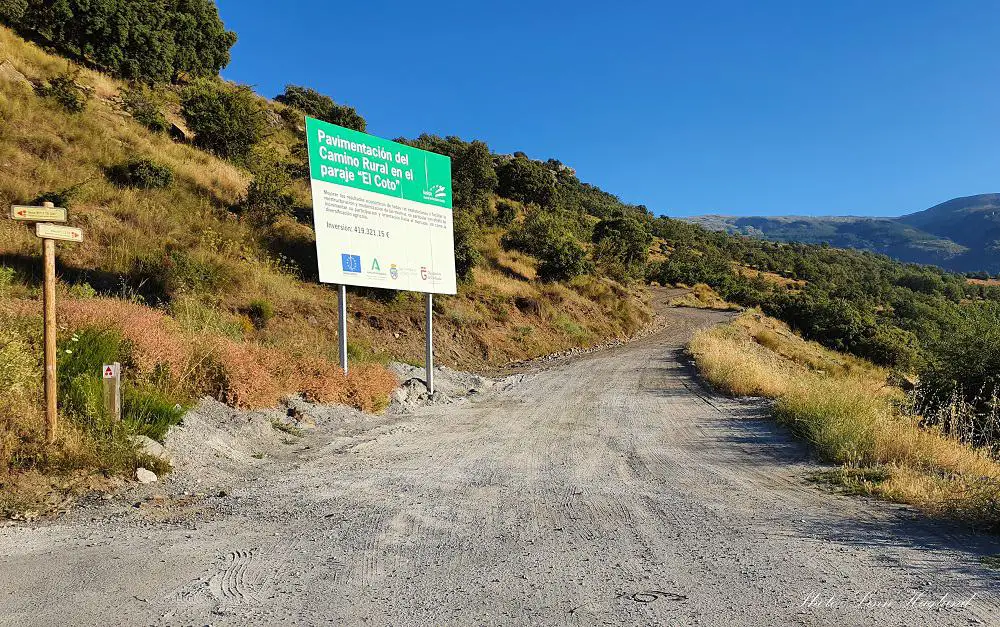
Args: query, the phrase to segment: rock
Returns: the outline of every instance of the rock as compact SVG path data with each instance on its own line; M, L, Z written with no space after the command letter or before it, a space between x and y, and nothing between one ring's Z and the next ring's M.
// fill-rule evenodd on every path
M447 395L439 391L435 391L429 398L431 402L440 403L447 403L451 402L451 398Z
M11 64L9 60L0 61L0 78L11 83L21 85L28 88L31 88L31 83L24 74L19 71Z
M136 469L136 477L139 482L140 483L145 485L157 482L158 479L156 474L149 470L141 467Z
M133 443L137 445L142 452L147 455L162 460L173 467L173 461L171 455L164 446L149 437L141 435L137 435L130 438Z

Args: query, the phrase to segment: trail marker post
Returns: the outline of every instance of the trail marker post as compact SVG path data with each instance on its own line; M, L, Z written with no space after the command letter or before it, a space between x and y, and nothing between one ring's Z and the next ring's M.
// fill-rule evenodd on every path
M433 393L433 294L457 294L457 278L455 262L451 160L445 156L307 117L305 121L320 283L338 284L339 314L339 343L341 367L347 372L347 338L346 285L426 293L426 374L428 391Z
M103 390L103 394L105 409L109 417L115 422L120 422L122 414L121 397L121 367L120 363L116 362L112 364L104 364L102 370Z
M16 205L11 207L10 216L12 220L26 222L35 222L36 236L42 239L43 261L44 379L44 391L46 407L46 438L49 443L54 443L57 431L57 373L56 346L57 338L55 280L55 242L59 240L79 243L83 241L83 233L80 229L54 224L54 222L66 222L68 215L66 208L55 207L52 202L44 202L42 207Z

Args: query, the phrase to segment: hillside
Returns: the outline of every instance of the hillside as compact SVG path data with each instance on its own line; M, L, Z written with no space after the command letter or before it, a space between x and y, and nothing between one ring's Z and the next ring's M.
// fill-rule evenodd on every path
M0 206L53 201L70 209L70 224L85 229L83 244L58 246L60 338L60 373L67 373L62 388L63 437L53 446L45 445L40 429L40 244L27 225L0 220L0 487L0 511L31 499L40 473L94 468L110 475L133 472L140 459L126 437L135 431L159 438L179 416L175 410L206 394L240 407L270 406L292 393L378 410L396 383L383 365L392 360L423 364L423 295L352 288L349 300L349 351L353 367L348 378L337 369L337 292L317 283L310 199L300 154L302 112L221 82L141 87L59 58L0 26ZM625 208L612 196L579 182L570 170L517 157L515 175L540 177L542 192L561 192L560 210L572 215L572 225L556 232L563 244L546 266L547 249L532 246L552 233L519 177L497 178L494 168L513 159L478 152L475 144L426 136L412 141L455 155L457 179L476 164L491 186L468 186L456 213L458 247L465 275L457 296L436 298L438 358L443 365L480 369L634 334L650 317L637 288L606 273L589 234L608 211ZM260 115L261 136L246 159L223 159L195 145L182 111L183 98L207 93L237 98ZM125 395L126 427L107 433L99 402L98 364L109 359L125 363L129 385ZM77 480L59 479L66 491L88 478L86 471ZM153 124L161 115L169 124Z
M887 255L905 262L931 264L958 272L975 272L1000 273L1000 194L984 194L954 199L926 210L896 218L874 218L843 216L797 216L747 217L712 215L694 217L689 220L710 229L770 240L832 245L836 247L860 249Z

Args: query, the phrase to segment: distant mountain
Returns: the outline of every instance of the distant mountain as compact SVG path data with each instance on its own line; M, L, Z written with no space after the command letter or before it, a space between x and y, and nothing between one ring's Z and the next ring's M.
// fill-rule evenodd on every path
M711 215L694 217L688 219L709 229L780 241L796 241L806 243L827 243L833 246L861 249L884 254L903 261L938 265L947 269L962 272L986 271L995 274L1000 272L1000 194L983 194L953 199L926 210L896 218L787 216L769 217L746 217Z

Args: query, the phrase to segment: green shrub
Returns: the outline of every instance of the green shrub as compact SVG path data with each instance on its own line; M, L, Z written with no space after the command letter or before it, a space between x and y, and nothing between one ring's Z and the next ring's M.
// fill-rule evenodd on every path
M28 204L37 206L42 205L46 202L52 202L55 206L70 209L74 199L84 183L80 183L70 187L58 190L45 192L30 200Z
M134 432L161 440L169 427L178 423L189 400L179 397L158 386L157 382L131 378L131 348L116 331L90 327L81 330L60 342L58 353L58 370L60 410L100 438L121 440ZM111 424L104 408L102 366L115 362L123 363L122 404L122 417L124 425ZM105 446L122 446L106 441Z
M283 93L275 97L277 101L299 110L314 118L333 124L363 132L366 130L366 120L352 107L336 103L329 97L309 88L293 85L287 85ZM289 117L284 116L287 122Z
M518 207L512 202L502 198L497 200L496 206L495 225L503 227L508 227L516 220L518 213Z
M16 273L14 269L0 265L0 296L4 296L11 287L13 285Z
M273 306L270 302L262 299L258 299L251 302L247 307L247 315L257 329L261 329L265 327L270 320L274 318L275 312Z
M203 255L193 255L183 250L170 250L163 261L161 272L164 282L165 292L173 298L185 292L209 294L214 294L235 278L227 269L213 258Z
M170 168L147 159L139 159L108 167L105 172L107 179L119 187L129 187L143 189L155 189L168 187L173 181L173 173Z
M544 281L559 281L568 280L585 273L588 268L585 249L570 235L563 234L546 244L539 257L538 277Z
M123 385L122 396L122 407L123 419L131 428L133 432L162 442L171 426L179 424L187 408L177 400L151 383L143 382L135 383L127 382Z
M71 113L80 113L85 109L90 95L68 75L62 75L51 79L46 84L36 85L35 90L38 95L52 100Z
M454 230L456 274L460 280L468 280L472 275L473 268L482 261L482 256L475 245L477 231L476 226L469 215L465 212L457 211L455 215Z
M540 261L538 276L545 281L569 280L588 271L586 252L566 227L564 222L555 215L535 207L522 224L510 230L502 237L501 244L508 248L519 250L535 257Z
M533 161L523 156L516 156L501 163L496 169L498 180L498 192L500 196L526 203L534 203L542 207L549 208L555 205L557 194L556 179L552 172L539 162Z
M122 99L125 110L138 122L154 133L163 133L168 130L169 124L148 90L139 84L123 92Z
M272 225L280 216L291 214L294 203L294 198L291 192L292 179L285 165L269 155L255 157L250 167L253 178L248 188L246 197L236 209L247 216L250 220L260 226Z
M250 158L253 148L263 137L266 127L266 118L258 98L248 86L228 86L211 80L202 80L188 87L182 95L182 114L190 128L195 134L194 144L220 156L238 162L245 162Z

